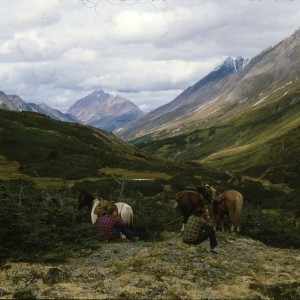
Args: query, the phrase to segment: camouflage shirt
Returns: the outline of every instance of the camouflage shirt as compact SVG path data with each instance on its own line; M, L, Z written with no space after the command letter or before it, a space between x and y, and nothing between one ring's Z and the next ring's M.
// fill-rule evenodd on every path
M183 242L191 243L195 242L204 229L208 227L212 227L212 223L208 220L204 219L204 218L199 216L191 215L188 219L188 220L184 228L183 237Z

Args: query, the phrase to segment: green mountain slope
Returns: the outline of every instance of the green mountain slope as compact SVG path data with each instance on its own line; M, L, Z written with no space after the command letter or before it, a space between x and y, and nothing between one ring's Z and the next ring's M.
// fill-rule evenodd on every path
M232 114L226 113L231 116L222 120L214 126L198 126L197 130L180 135L160 140L153 141L147 136L132 142L147 151L154 151L164 157L171 157L183 161L195 161L243 175L257 177L268 180L274 183L283 183L293 188L298 187L300 182L300 134L300 85L297 81L289 87L288 91L282 95L282 91L273 92L265 105L254 106L250 109L244 110L240 107L238 112L233 109Z
M138 149L123 142L110 133L93 127L55 121L43 115L26 112L17 112L4 110L0 110L0 162L1 166L0 179L8 179L20 177L27 179L37 180L40 178L47 177L51 179L60 178L66 180L79 180L85 178L97 178L104 177L103 170L109 171L111 169L116 168L133 172L147 172L161 173L162 178L164 170L171 173L179 167L162 159L154 159L151 155L138 150Z

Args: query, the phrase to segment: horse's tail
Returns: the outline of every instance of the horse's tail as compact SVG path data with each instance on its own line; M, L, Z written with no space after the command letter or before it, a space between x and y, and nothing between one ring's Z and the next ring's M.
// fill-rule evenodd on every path
M128 225L128 226L131 230L133 227L133 211L131 207L131 206L128 205L126 208L126 221Z
M132 207L125 203L115 203L118 207L118 212L121 218L127 223L129 228L132 228L133 224L133 212Z
M131 208L130 218L130 222L129 227L132 231L133 227L133 212Z
M242 194L238 193L236 197L236 202L235 211L233 217L232 223L234 224L235 230L239 231L240 221L242 209L244 200Z
M92 209L91 212L91 218L92 224L95 224L97 222L98 216L95 212L95 210L98 204L99 204L99 200L97 199L95 199L93 203Z

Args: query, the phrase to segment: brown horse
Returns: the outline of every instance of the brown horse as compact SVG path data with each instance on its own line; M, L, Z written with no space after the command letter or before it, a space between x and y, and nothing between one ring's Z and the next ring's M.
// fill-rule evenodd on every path
M206 200L211 201L212 207L212 218L214 225L215 230L216 228L216 218L218 214L221 219L221 228L224 232L224 218L226 214L231 222L231 231L240 232L240 223L241 213L243 205L244 200L242 194L235 190L226 190L223 192L219 193L213 188L207 185L203 187L197 187L197 189L202 195Z
M177 203L177 210L181 212L183 216L183 223L181 231L183 232L184 230L185 225L189 217L194 211L196 208L201 207L199 208L204 208L204 200L201 194L196 191L188 190L184 190L186 191L178 192L176 195L175 199Z

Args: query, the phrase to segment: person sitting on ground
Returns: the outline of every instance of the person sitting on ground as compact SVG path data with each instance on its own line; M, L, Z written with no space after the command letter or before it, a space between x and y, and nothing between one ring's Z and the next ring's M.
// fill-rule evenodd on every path
M196 245L201 243L209 238L210 242L210 251L214 252L218 252L217 246L218 244L216 239L215 230L213 229L213 225L210 219L209 215L208 210L201 208L196 208L192 215L188 219L183 234L183 242Z
M98 227L101 241L102 240L106 240L111 241L120 238L120 234L123 233L128 240L135 240L135 238L132 232L128 227L127 223L122 220L118 215L118 209L116 205L112 205L114 206L109 207L106 213L106 215L101 216L99 222L99 227Z

